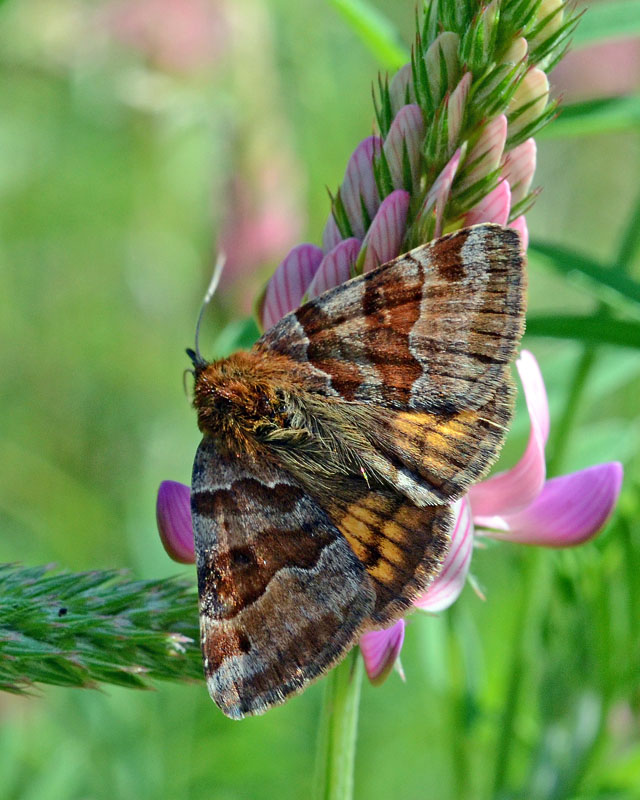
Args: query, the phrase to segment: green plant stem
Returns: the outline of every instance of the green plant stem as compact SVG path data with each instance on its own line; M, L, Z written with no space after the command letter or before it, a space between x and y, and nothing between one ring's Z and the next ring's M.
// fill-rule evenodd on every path
M501 717L499 738L496 747L496 757L494 771L494 784L492 797L499 797L507 780L516 734L515 726L522 685L526 669L528 644L534 628L538 610L543 606L543 593L540 589L544 583L543 576L544 562L538 549L527 553L524 561L519 602L515 618L516 626L505 701Z
M466 675L461 650L461 639L460 632L456 625L457 617L459 611L455 603L449 610L447 616L447 638L451 688L449 702L449 709L451 716L452 778L454 782L455 797L461 800L468 796L469 782L469 767L467 753L468 732L466 728L465 697Z
M317 800L350 800L353 795L353 777L355 760L358 716L363 667L359 648L354 648L344 661L332 670L326 681L324 703L318 737L315 786Z

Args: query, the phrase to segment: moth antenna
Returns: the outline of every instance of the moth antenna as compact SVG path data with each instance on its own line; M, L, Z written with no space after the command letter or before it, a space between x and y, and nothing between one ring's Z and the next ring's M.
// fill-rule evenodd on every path
M199 345L199 337L201 325L205 312L217 289L226 260L226 256L223 252L219 252L216 261L211 279L203 300L199 313L196 325L194 351L187 351L195 365L202 365L206 363L200 352Z
M195 380L195 370L188 368L184 370L182 378L184 392L187 397L189 396L189 392L186 381L186 375L191 374Z

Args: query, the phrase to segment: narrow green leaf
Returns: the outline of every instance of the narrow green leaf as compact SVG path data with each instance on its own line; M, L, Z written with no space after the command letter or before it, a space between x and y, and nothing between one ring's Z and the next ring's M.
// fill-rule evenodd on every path
M599 315L589 316L551 315L535 315L527 318L526 332L527 336L535 336L565 339L572 339L595 344L608 344L620 347L628 347L640 349L640 323L631 321L619 320Z
M530 243L529 250L537 259L564 275L577 271L591 280L605 286L621 295L624 299L640 304L640 284L619 271L602 265L590 258L565 247L535 241Z
M379 106L376 97L375 89L372 86L372 93L375 113L381 135L384 139L388 134L393 118L393 114L390 97L388 76L383 77L379 72L378 77L378 84L380 100Z
M374 175L380 198L383 199L389 195L394 189L393 181L385 150L381 149L377 158L374 159Z
M519 130L513 135L507 138L506 149L513 149L528 139L536 135L548 125L558 114L559 101L557 99L549 103L541 114L524 127Z
M411 194L413 191L413 181L409 157L406 140L403 140L402 169L403 167L403 188Z
M343 239L353 236L351 225L346 209L342 200L340 189L339 188L335 196L336 197L331 196L332 204L332 212L336 223Z
M338 10L362 41L386 69L396 70L409 61L410 55L390 21L379 11L363 0L330 0L331 4Z
M529 53L529 62L532 64L539 64L544 61L544 68L548 75L551 68L550 64L556 64L562 57L564 53L572 42L572 37L579 22L583 14L570 17L561 27L547 38L542 41ZM550 14L547 19L552 18L555 14Z
M538 135L545 138L562 138L607 133L616 131L637 130L640 126L640 93L632 96L593 100L564 106L562 112L553 123Z
M421 36L416 36L416 45L411 57L412 74L414 89L418 103L428 119L434 112L435 108L435 101L432 93L424 57L424 50Z
M619 270L628 272L635 257L640 249L640 196L637 197L636 203L631 212L625 232L621 239L616 258L616 264Z
M368 209L365 203L364 197L360 193L360 206L364 227L367 231L371 225L372 219Z
M573 41L573 48L575 49L610 39L636 36L640 34L640 0L615 0L611 2L595 4L590 6L575 34Z

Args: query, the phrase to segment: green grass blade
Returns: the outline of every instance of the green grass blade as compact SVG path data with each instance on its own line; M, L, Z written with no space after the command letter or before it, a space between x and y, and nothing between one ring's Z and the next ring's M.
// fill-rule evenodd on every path
M598 99L564 106L561 114L547 127L537 135L542 138L564 138L633 130L637 130L640 126L640 94L625 97Z
M533 336L570 339L597 344L607 344L621 347L640 348L640 323L630 321L614 319L598 315L589 316L555 315L534 315L527 318L526 335Z
M529 246L529 251L537 261L549 266L564 275L577 272L585 276L589 279L619 294L623 299L640 304L640 284L618 270L606 267L590 258L565 247L534 241Z
M400 37L391 22L379 11L362 0L330 0L331 4L337 9L384 68L394 71L410 61L410 54L408 50L402 43Z

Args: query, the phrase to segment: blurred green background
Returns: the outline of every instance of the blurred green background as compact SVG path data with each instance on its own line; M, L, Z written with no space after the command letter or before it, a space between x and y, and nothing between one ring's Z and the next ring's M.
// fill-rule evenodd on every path
M0 339L0 525L0 560L56 564L70 570L125 567L144 579L170 575L183 569L167 559L156 533L154 506L157 486L165 477L188 482L199 435L181 381L197 312L219 242L229 254L230 266L203 333L203 352L224 355L267 277L292 244L318 240L329 209L325 186L337 187L352 148L372 130L370 84L381 64L331 2L282 0L7 0L0 4ZM355 797L430 800L493 797L502 716L514 670L522 677L504 798L640 798L640 458L638 305L598 282L551 268L531 253L530 314L540 315L609 313L634 325L636 340L595 346L578 338L525 337L543 367L552 409L550 453L554 472L565 472L614 458L625 462L625 483L617 514L598 540L574 551L536 551L503 544L477 552L472 568L488 599L483 604L468 587L453 609L437 618L412 617L403 654L406 685L394 674L382 688L363 687ZM323 683L263 717L232 723L212 705L203 686L158 685L156 691L43 689L35 698L0 697L0 796L4 800L214 798L306 798L312 789L315 739ZM537 184L544 189L528 219L532 240L560 244L612 266L624 240L629 244L625 268L640 281L634 238L640 239L640 40L629 39L611 46L580 50L557 74L556 91L588 104L558 120L539 139ZM406 42L413 36L414 3L405 0L379 2ZM519 413L501 463L512 463L527 442L527 416ZM602 108L587 102L595 96L624 92L632 99ZM522 594L523 576L535 570L535 593ZM587 364L584 387L576 392L576 373Z

